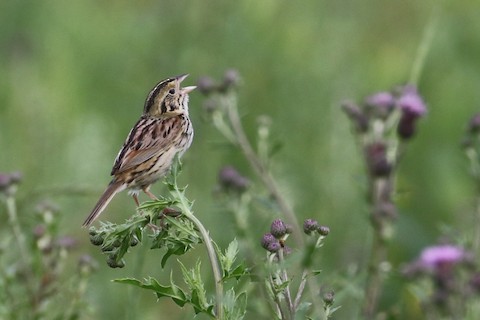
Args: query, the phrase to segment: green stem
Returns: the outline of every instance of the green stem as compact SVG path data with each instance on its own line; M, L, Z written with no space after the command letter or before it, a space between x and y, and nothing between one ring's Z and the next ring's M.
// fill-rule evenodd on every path
M295 214L281 194L275 180L268 170L256 154L249 141L244 131L239 117L235 99L232 96L228 103L226 103L227 107L227 115L231 124L233 132L235 133L237 144L240 148L256 173L270 192L277 203L280 210L288 220L289 223L293 225L294 230L293 234L297 244L301 247L303 244L303 240L301 236L302 231L299 225Z
M174 189L172 192L180 202L180 207L182 210L182 212L187 218L193 222L198 229L201 235L203 241L206 247L207 253L211 264L214 277L215 281L216 299L216 319L223 319L223 290L222 273L219 265L217 256L211 239L208 232L205 228L201 222L193 213L187 200L182 191L178 189L178 188L175 182Z
M384 279L385 275L383 269L384 262L387 262L387 241L390 236L387 233L389 227L390 221L380 216L375 212L376 208L380 208L383 202L390 199L393 188L392 186L394 175L385 179L377 178L371 178L370 202L372 207L371 218L373 230L373 236L367 272L366 286L365 288L363 312L365 319L373 319L377 311L379 300L382 292Z
M304 247L304 240L301 236L303 232L297 220L295 213L280 192L278 185L265 164L255 152L246 135L240 119L237 107L237 103L234 94L230 93L223 102L226 106L227 114L235 139L233 143L231 134L225 137L231 142L239 147L247 160L276 202L280 210L288 221L293 227L293 237L298 247ZM317 283L311 279L308 279L309 290L313 301L313 308L318 310L320 303L317 298L319 289ZM226 130L220 130L221 132Z
M410 77L409 83L416 85L418 82L423 66L424 66L426 57L429 49L430 49L439 18L439 14L440 10L436 7L430 18L429 22L425 28L422 39L417 50Z
M26 244L25 238L22 232L17 216L15 198L12 196L6 196L6 203L7 211L9 218L9 222L13 232L13 234L18 246L20 257L25 267L29 269L30 265L30 260Z
M295 317L295 313L296 309L294 307L294 303L293 303L290 291L290 285L288 284L284 290L285 299L289 313L289 317L290 319L294 319ZM289 282L288 275L284 265L285 263L283 251L285 249L280 249L278 252L278 256L280 264L281 270L280 272L281 276L283 282Z
M9 222L12 229L13 235L17 244L19 252L20 258L23 264L26 271L25 278L25 282L28 289L31 295L31 301L34 310L37 306L37 303L35 295L36 289L32 281L33 273L30 256L27 249L26 242L24 235L22 232L20 224L18 220L17 212L16 207L15 197L11 195L7 195L5 199L7 211L9 218Z

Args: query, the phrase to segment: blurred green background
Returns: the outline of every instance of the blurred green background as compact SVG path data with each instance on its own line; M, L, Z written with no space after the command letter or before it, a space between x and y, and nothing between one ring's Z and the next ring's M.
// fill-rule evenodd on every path
M480 5L474 1L384 1L281 1L277 0L245 1L33 1L0 1L0 171L20 170L25 176L19 193L20 207L28 213L39 200L47 198L60 205L63 233L73 235L80 240L79 252L89 253L100 261L100 269L93 277L89 291L89 299L98 319L123 319L133 312L132 297L136 297L143 318L187 319L193 316L191 310L181 310L168 300L156 302L152 294L109 282L115 278L135 275L140 278L150 274L161 278L170 274L159 266L160 253L150 253L143 270L136 270L134 262L144 248L127 255L127 266L121 270L108 269L98 249L89 244L87 232L79 227L108 182L112 163L129 130L141 113L146 95L156 82L172 75L189 73L188 86L204 74L219 78L227 68L236 68L243 78L238 104L249 135L254 138L257 116L268 115L273 119L273 137L284 145L275 157L273 171L299 218L313 217L331 228L332 232L322 252L322 281L329 284L329 275L344 275L365 262L370 230L363 198L365 189L362 163L350 130L350 124L339 108L339 103L346 98L361 100L365 95L407 82L425 28L437 8L439 21L418 84L429 107L429 112L401 164L398 200L400 215L390 258L397 265L414 258L423 246L435 243L444 225L452 225L455 230L466 232L471 221L474 191L460 144L467 120L478 109L480 97ZM212 194L220 166L233 163L245 175L252 177L253 173L237 150L221 146L222 139L203 115L202 96L195 91L191 96L190 109L196 132L194 144L185 156L182 182L189 185L188 196L196 200L194 210L222 247L235 237L232 219L219 209ZM119 222L134 212L134 204L125 192L115 198L101 218ZM343 287L333 287L339 294L339 320L352 318L359 303L358 293L349 291L347 281ZM259 239L274 217L255 222ZM192 261L204 252L201 247L186 258ZM162 187L160 183L152 189L161 194Z

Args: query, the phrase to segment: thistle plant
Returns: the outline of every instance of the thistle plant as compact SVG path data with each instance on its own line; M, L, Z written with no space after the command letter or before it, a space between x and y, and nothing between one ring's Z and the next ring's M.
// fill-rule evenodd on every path
M87 306L85 299L85 294L89 278L96 267L96 263L90 257L85 255L78 258L77 265L71 263L72 259L72 253L76 246L76 241L72 237L62 234L59 225L61 215L57 207L46 202L41 203L37 206L35 214L26 209L21 212L17 211L17 199L18 187L22 179L21 173L15 172L11 173L0 173L0 198L5 207L0 213L8 216L5 220L9 222L3 228L0 239L1 256L0 261L0 295L2 303L0 310L0 319L74 319L89 318L91 311Z
M111 268L123 267L125 263L125 256L133 246L150 240L150 249L164 249L165 253L161 261L161 266L164 267L171 256L179 256L187 253L198 244L204 244L209 258L210 267L214 278L215 298L210 298L207 294L201 274L201 264L199 260L194 267L189 269L179 261L181 271L187 288L183 289L171 280L169 284L163 286L153 276L144 281L133 278L116 279L115 282L128 284L154 291L157 298L170 297L178 306L191 305L196 313L203 313L213 318L219 319L241 319L245 311L245 304L224 304L229 300L245 299L244 293L236 294L233 288L224 293L224 282L232 277L239 278L247 274L247 269L234 263L236 259L236 241L232 242L226 252L222 253L211 239L207 230L193 212L192 203L185 195L185 188L178 187L177 178L181 170L181 164L177 159L165 181L169 192L169 196L158 200L145 202L138 208L139 214L132 217L122 224L103 223L100 228L90 227L89 232L92 244L99 246L107 258L107 263ZM225 318L225 315L235 315L235 317Z
M473 225L477 228L473 232L472 248L476 253L480 248L480 113L477 113L469 120L463 140L463 149L469 161L469 168L470 174L475 184L477 197L476 200L476 213Z
M292 289L292 279L288 271L288 267L292 264L287 262L288 256L292 254L292 249L286 245L287 238L292 232L292 228L280 219L277 219L272 222L269 233L264 234L261 243L262 247L267 251L266 264L267 276L265 282L266 290L274 313L275 319L295 319L300 314L306 314L311 305L309 302L302 302L302 298L308 277L317 276L321 271L310 271L313 251L323 246L323 241L330 231L328 227L319 225L317 221L310 219L305 220L304 225L304 233L312 237L308 243L301 262L302 273L300 282L294 296ZM329 319L331 316L339 307L332 307L334 301L333 296L333 292L329 292L332 296L328 298L324 298L324 319Z
M219 175L220 185L227 195L227 207L233 214L239 234L247 252L254 252L255 244L251 242L252 237L249 219L258 219L264 212L258 209L258 204L267 204L272 213L283 217L272 222L271 233L264 235L261 246L268 251L265 277L266 281L265 297L271 304L270 312L261 312L262 306L258 306L256 311L266 317L284 319L303 318L310 314L315 318L321 317L328 318L338 307L332 307L333 299L324 301L326 307L322 309L322 299L317 279L312 277L318 273L312 270L315 249L320 247L321 240L311 241L302 237L302 229L292 208L281 193L271 169L271 157L278 149L278 144L270 142L270 118L263 116L258 117L258 124L256 144L252 144L247 137L240 119L237 103L237 90L242 81L236 70L227 70L222 80L217 81L209 77L203 77L197 82L197 87L206 97L204 108L211 122L231 146L241 151L247 163L261 183L257 185L230 166L223 167ZM286 257L292 250L295 254L288 263L297 262L297 266L286 270ZM299 281L295 298L290 290L292 277ZM284 243L289 235L293 238L295 249L290 249ZM308 286L308 302L303 301L304 291ZM263 189L266 196L262 197L254 187ZM254 264L255 257L246 260ZM326 227L322 227L324 232Z
M363 313L365 318L372 319L377 312L379 300L381 296L384 279L388 276L388 272L391 268L387 258L388 244L394 233L394 224L397 214L397 210L394 202L396 174L400 160L408 145L417 133L418 120L426 114L426 105L413 84L395 88L390 92L380 92L367 97L361 105L348 101L343 104L343 109L351 121L353 126L358 145L362 152L368 179L367 197L370 208L369 218L373 231L373 235L365 285Z
M425 314L427 319L439 319L443 318L456 319L476 319L480 314L480 306L477 301L479 293L479 272L475 262L473 254L462 246L446 243L430 246L423 249L417 259L403 267L403 274L407 279L411 281L410 290L417 297L421 304L423 313Z
M113 281L126 284L153 291L158 298L169 298L180 307L190 305L196 314L201 313L215 319L243 319L247 312L274 319L328 319L338 308L334 303L334 291L320 292L317 279L320 273L316 266L315 254L330 231L328 227L320 226L315 220L309 219L304 223L304 231L308 236L306 240L292 210L282 196L269 168L269 160L272 150L269 143L269 123L265 118L260 122L257 151L252 147L243 130L236 107L236 94L233 90L239 82L238 73L228 70L221 85L208 78L203 78L198 85L199 90L207 95L206 108L215 126L229 142L240 149L272 198L262 198L255 189L255 184L230 165L220 169L215 195L223 197L226 210L232 212L237 231L236 236L224 250L211 239L207 229L193 212L193 202L187 198L186 188L178 186L178 177L182 167L177 159L165 181L169 195L156 200L143 203L138 209L138 213L122 224L103 223L97 228L89 228L90 241L105 253L107 265L113 268L121 268L128 262L127 255L137 245L146 244L152 249L159 249L164 251L160 264L163 269L169 262L171 257L187 254L193 247L204 246L208 255L208 268L213 276L213 286L203 280L201 271L205 266L198 260L192 268L177 259L185 285L177 285L171 276L170 283L164 284L151 276L144 280L128 277ZM270 210L285 216L272 222L270 232L263 237L261 245L267 251L262 268L258 258L255 254L260 247L257 241L250 241L258 237L250 227L249 220L259 203L268 203ZM248 295L264 294L264 300L253 299L253 303L248 304ZM291 235L295 240L292 250L286 245L287 239ZM215 287L215 293L209 292L209 287ZM304 295L307 287L309 295ZM244 253L243 260L239 258Z

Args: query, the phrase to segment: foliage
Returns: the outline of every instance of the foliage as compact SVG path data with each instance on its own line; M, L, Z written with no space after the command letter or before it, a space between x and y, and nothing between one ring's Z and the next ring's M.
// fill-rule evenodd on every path
M29 214L27 210L17 211L16 198L18 185L22 177L19 172L9 173L0 173L0 198L5 206L1 213L8 215L3 219L8 222L4 227L0 239L1 246L0 269L0 295L1 299L0 318L5 319L86 319L91 311L85 300L85 296L89 278L96 265L92 258L86 255L80 257L74 265L68 262L72 259L72 252L76 246L76 240L69 236L62 234L62 230L58 228L59 222L59 212L55 205L44 202L39 204L31 222L20 221L19 217Z
M425 319L425 308L436 308L433 293L441 292L433 269L405 279L403 272L420 259L425 248L452 244L470 254L478 252L477 180L467 173L468 161L475 161L476 151L468 150L466 160L458 149L468 119L478 110L479 31L478 4L474 1L370 1L352 2L306 1L299 5L272 0L227 2L207 0L199 2L155 1L104 3L90 0L73 2L21 0L0 2L0 172L22 171L26 179L16 195L19 224L28 244L37 217L32 208L40 199L53 199L62 210L55 214L58 234L79 238L79 250L89 252L101 261L104 257L99 248L89 245L87 231L79 227L107 182L113 158L143 106L142 102L151 85L166 77L188 72L191 80L205 73L216 77L232 65L240 71L238 111L246 137L267 168L286 203L300 223L309 217L329 226L333 233L310 262L312 272L322 272L307 279L318 288L306 287L303 301L311 301L310 290L322 293L316 297L317 313L324 309L324 296L335 289L333 308L342 305L332 318L359 319L373 238L370 203L364 199L369 187L363 149L356 147L348 121L338 106L347 96L355 100L396 84L415 83L429 109L394 173L395 187L392 197L396 213L387 230L388 263L380 264L385 289L378 302L379 317ZM195 214L208 229L218 256L236 238L239 250L233 266L242 265L237 273L249 271L232 294L229 288L238 280L233 269L224 289L224 310L243 291L248 295L245 319L268 319L271 311L258 290L251 293L250 283L264 282L264 250L257 242L275 218L293 226L295 222L280 212L280 206L241 150L219 135L205 99L193 91L190 109L196 135L191 149L185 154L180 186L188 184L188 199L194 199ZM170 279L189 294L176 259L168 259L163 268L159 268L168 248L150 251L152 230L145 226L144 237L136 247L123 247L125 267L112 269L103 264L87 287L88 312L101 319L137 319L157 319L160 312L168 312L172 319L190 319L193 313L190 307L181 309L168 298L153 304L148 291L108 281L115 278L157 279L160 284L171 286ZM466 289L449 291L445 305L459 306L459 296L467 307L465 318L478 319L475 287L470 283L479 258L473 256L473 262L463 260L452 269L456 284ZM199 258L208 302L214 301L210 265L203 257L205 243L191 243L187 253L178 257L189 271ZM289 236L292 287L293 292L301 282L303 251L312 236L304 237L301 230ZM114 225L151 211L135 212L132 200L125 193L115 198L104 214ZM240 173L240 189L222 189L215 176L228 166ZM2 263L17 264L22 256L10 248L2 256ZM69 252L64 275L75 274L77 265ZM188 224L188 220L173 213L168 223ZM2 226L2 239L13 233L7 222ZM151 190L156 194L169 194L160 183ZM431 41L425 45L424 35L433 30Z

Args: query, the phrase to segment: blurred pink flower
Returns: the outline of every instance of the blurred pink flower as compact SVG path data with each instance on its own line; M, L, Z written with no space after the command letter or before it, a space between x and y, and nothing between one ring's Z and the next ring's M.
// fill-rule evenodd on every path
M420 95L419 95L416 87L412 85L408 85L404 87L402 95L398 99L397 103L399 107L403 112L419 117L423 115L427 112L427 108L425 103Z
M419 260L420 265L426 268L432 269L442 265L449 264L455 264L463 261L466 257L466 253L463 248L457 246L451 245L439 245L425 248L421 253Z

